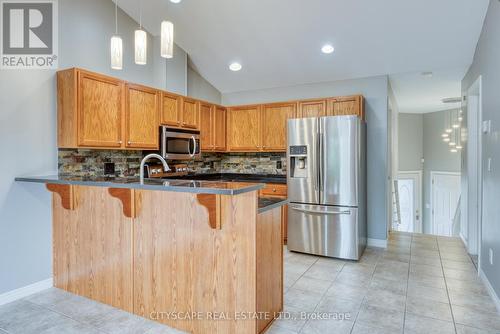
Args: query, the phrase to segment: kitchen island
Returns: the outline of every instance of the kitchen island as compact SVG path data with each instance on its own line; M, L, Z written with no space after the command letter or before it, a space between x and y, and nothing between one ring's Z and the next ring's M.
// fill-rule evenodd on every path
M281 207L287 200L258 199L258 191L265 185L251 183L207 181L173 180L168 181L147 179L142 183L130 178L69 177L57 176L21 177L16 181L45 183L48 190L53 191L53 270L55 287L116 307L188 332L197 333L260 333L266 329L283 306L283 281Z

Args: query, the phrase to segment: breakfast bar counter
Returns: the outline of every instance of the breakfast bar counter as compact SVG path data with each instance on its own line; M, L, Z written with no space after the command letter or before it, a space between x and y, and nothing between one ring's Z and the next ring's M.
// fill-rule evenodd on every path
M288 201L273 199L259 199L259 191L265 184L240 182L147 179L142 183L136 178L73 177L54 176L18 177L15 181L45 183L48 190L52 192L53 228L53 274L55 287L110 305L191 333L261 333L270 325L283 306L283 260L281 208Z

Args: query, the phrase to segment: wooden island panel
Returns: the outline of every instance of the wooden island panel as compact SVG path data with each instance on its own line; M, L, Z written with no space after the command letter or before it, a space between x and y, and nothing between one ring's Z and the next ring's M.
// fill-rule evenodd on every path
M158 316L156 320L176 328L195 333L256 333L256 320L216 320L210 319L176 320L163 315L167 312L177 312L182 315L193 312L225 314L233 318L234 312L256 312L256 216L248 213L257 211L257 192L251 192L234 196L221 196L221 219L222 225L220 230L211 228L207 222L209 218L209 211L197 201L196 194L136 190L136 201L140 202L140 209L134 227L134 312L142 317Z
M61 197L57 195L53 195L53 260L54 286L61 289L131 312L133 308L132 301L132 219L124 217L121 201L110 196L106 187L73 186L73 194L75 205L75 210L67 210L62 206Z

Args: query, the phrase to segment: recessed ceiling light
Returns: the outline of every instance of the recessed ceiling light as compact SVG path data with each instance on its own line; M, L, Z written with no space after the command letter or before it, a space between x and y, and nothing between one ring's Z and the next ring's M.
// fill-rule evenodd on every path
M229 65L229 69L232 71L240 71L242 69L242 65L241 64L237 62L234 62Z
M332 45L328 44L324 45L321 49L322 52L326 54L330 54L334 52L334 47Z
M179 3L182 1L180 0L170 0L170 2L175 3Z
M425 71L427 72L422 72L421 75L425 77L433 77L433 72L429 71Z

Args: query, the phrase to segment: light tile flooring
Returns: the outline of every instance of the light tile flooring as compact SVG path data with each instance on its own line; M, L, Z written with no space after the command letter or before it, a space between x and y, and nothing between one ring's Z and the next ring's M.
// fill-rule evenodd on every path
M285 251L285 310L297 319L278 319L268 332L272 334L319 333L385 333L456 333L461 334L500 333L500 315L478 276L474 266L460 239L438 237L426 235L397 233L391 235L387 249L368 248L359 263L323 258ZM338 313L350 314L349 320L324 319L333 317ZM322 319L301 320L302 312L308 312Z
M338 333L384 333L456 333L461 334L500 333L500 316L474 270L473 264L459 239L397 233L392 235L387 250L368 248L359 263L318 257L285 251L285 313L293 319L278 319L266 333L273 334L319 333L323 334ZM169 334L181 332L96 302L55 289L50 289L21 300L0 307L0 334L63 333L134 333L149 334L162 333ZM335 317L341 315L345 317L342 321ZM304 314L311 319L302 320Z

